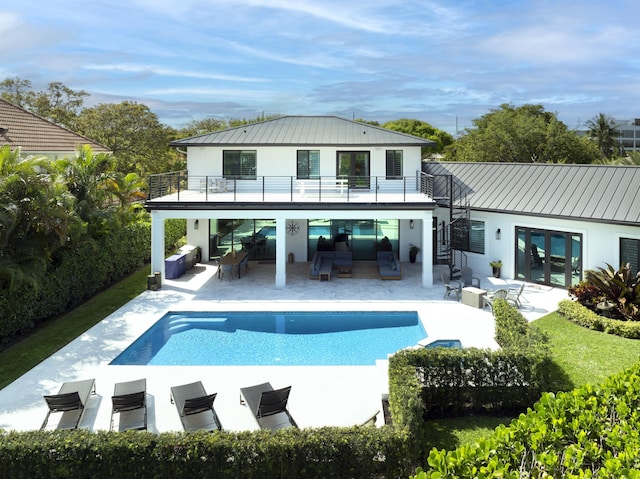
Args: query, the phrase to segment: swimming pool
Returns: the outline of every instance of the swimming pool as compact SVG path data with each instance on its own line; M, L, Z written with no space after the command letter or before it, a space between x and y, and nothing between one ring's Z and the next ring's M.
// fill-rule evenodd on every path
M388 355L408 346L412 346L427 337L417 312L209 312L170 312L163 317L110 363L116 365L214 365L219 366L242 365L374 365L377 359L386 359Z

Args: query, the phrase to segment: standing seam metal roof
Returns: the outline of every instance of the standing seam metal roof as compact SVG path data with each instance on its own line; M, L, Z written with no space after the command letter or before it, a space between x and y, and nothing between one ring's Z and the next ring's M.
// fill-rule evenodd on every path
M305 145L324 146L369 146L373 145L388 146L419 146L424 147L433 146L435 142L422 138L358 122L330 116L287 116L274 119L213 132L171 142L171 146L225 146L230 145L275 146L301 146Z
M555 164L489 163L428 162L424 168L424 172L436 175L451 174L467 194L472 209L508 213L522 214L640 226L640 166L630 166ZM440 196L444 192L434 192L435 196Z

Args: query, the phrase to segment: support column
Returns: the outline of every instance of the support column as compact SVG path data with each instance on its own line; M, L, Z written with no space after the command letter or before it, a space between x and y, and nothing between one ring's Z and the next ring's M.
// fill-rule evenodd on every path
M164 218L158 218L158 213L152 210L151 215L151 274L157 272L161 273L162 282L164 285L165 277L165 229Z
M422 255L422 287L433 287L433 236L432 225L433 219L432 214L430 214L422 219L422 243L421 247Z
M284 288L286 285L286 266L287 262L286 251L286 219L278 218L276 222L276 288Z

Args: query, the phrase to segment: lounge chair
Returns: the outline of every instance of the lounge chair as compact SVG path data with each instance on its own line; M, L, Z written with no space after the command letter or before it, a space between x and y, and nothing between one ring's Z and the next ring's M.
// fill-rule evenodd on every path
M84 412L86 405L90 395L95 393L95 379L90 379L63 383L57 395L45 395L44 398L47 403L49 409L40 430L44 430L52 413L62 413L57 425L55 429L77 429Z
M291 386L275 390L268 382L240 389L241 397L239 402L248 406L261 428L266 429L277 429L289 427L298 427L287 408L287 404Z
M462 282L464 287L470 286L480 288L480 278L473 276L473 272L472 268L468 267L463 267L461 270Z
M111 423L110 430L114 430L115 422L115 416L118 415L117 431L134 430L147 430L147 424L146 385L146 379L141 379L126 382L116 383L114 389L114 394L112 397L112 404Z
M484 296L484 306L489 306L493 315L493 304L496 299L506 299L508 292L506 289L499 289L492 293L489 293Z
M442 281L445 287L444 298L447 298L451 293L455 293L457 301L461 300L460 299L460 294L463 287L459 281L457 286L447 281L445 277L444 273L441 274Z
M524 289L525 285L524 283L518 288L509 288L505 299L513 304L518 308L522 307L522 304L520 298Z
M217 394L216 393L208 395L201 381L197 381L189 384L171 387L171 402L175 404L183 426L185 431L202 430L212 431L222 429L219 419L214 409L213 404Z

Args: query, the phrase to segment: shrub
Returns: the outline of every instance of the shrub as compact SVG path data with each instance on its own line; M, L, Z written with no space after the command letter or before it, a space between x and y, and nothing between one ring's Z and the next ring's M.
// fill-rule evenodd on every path
M569 300L564 300L559 303L559 307L558 311L569 320L577 324L587 328L631 339L640 339L640 322L636 321L624 321L604 317L589 309L579 303Z
M622 264L617 271L609 263L606 268L599 268L595 270L589 270L585 272L585 280L575 287L569 289L569 293L586 307L597 310L597 303L605 302L613 304L613 308L607 310L602 314L618 319L634 321L640 321L640 272L634 276L628 263Z
M640 407L640 368L638 364L632 369L609 378L601 386L586 385L571 392L554 394L545 393L535 405L508 426L499 426L492 436L473 445L459 448L451 452L432 450L428 459L428 470L418 469L415 479L426 479L468 477L502 477L509 478L532 477L639 477L640 461L640 436L637 431Z

